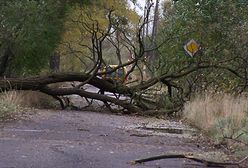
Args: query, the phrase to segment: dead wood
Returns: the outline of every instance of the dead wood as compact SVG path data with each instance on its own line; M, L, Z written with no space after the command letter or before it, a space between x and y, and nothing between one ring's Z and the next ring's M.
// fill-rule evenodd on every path
M49 87L49 84L64 82L73 82L71 81L83 82L87 81L87 83L103 91L106 91L114 93L123 94L130 97L134 93L131 89L124 85L114 84L105 80L101 79L97 77L92 77L86 74L78 73L57 73L46 76L29 77L23 78L4 78L0 79L0 91L19 90L33 90L42 92L47 94L51 96L60 102L62 108L66 108L63 102L59 97L60 96L70 95L75 94L85 98L88 98L102 101L103 102L109 102L122 107L130 112L138 112L140 109L134 105L129 102L124 100L120 100L117 98L110 97L103 94L94 93L85 91L82 89L77 87L71 88L55 88Z
M68 88L50 88L49 85L51 84L65 82L80 82L84 84L88 84L93 86L99 89L104 92L104 91L123 95L132 99L130 100L137 99L138 92L145 90L161 81L171 81L185 76L200 69L208 68L212 66L208 65L202 64L198 64L192 67L183 68L176 73L170 74L164 74L160 76L151 79L140 84L129 87L123 84L115 83L110 82L106 80L99 78L96 73L95 76L90 74L80 73L55 73L50 75L44 76L27 77L19 78L0 78L0 91L17 90L30 90L39 91L47 94L51 96L60 102L62 108L65 108L65 106L58 96L70 95L75 94L85 98L88 98L102 101L106 104L111 103L118 105L122 107L130 112L139 112L146 107L146 110L155 109L156 103L151 103L151 101L147 101L141 97L138 99L143 101L141 101L141 107L138 107L129 101L121 100L117 98L110 97L103 94L92 93L83 90L80 84L80 87Z
M149 157L147 158L134 160L129 163L134 164L135 164L147 162L156 160L165 159L170 159L183 158L192 160L203 164L210 167L219 167L230 166L234 166L241 167L241 165L244 161L248 159L248 156L247 156L238 162L220 162L207 160L200 158L198 158L194 156L191 154L162 154L164 155L160 155Z
M135 112L141 111L140 110L140 109L132 104L125 100L120 100L112 97L108 97L108 96L96 93L88 92L81 89L75 88L52 88L52 89L48 87L44 87L40 89L40 91L47 94L52 96L54 95L58 96L69 95L75 94L80 96L83 97L92 99L99 100L103 102L109 102L113 103L117 105L119 105L128 110L128 113Z
M43 76L30 77L22 78L4 78L0 79L0 87L2 91L7 90L15 89L18 90L39 90L45 86L51 84L62 82L72 82L74 81L83 82L89 79L91 76L86 74L78 73L56 73L51 75ZM107 81L101 79L97 77L93 77L88 83L89 84L105 91L116 93L115 92L122 94L127 93L131 93L129 88L124 86L117 86Z

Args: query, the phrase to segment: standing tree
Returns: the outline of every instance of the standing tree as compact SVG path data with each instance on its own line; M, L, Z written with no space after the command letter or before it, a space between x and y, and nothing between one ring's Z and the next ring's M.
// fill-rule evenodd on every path
M152 31L151 41L152 43L152 48L157 48L156 47L157 31L158 31L159 15L159 0L156 0L154 14L153 24ZM152 64L155 62L156 57L157 53L156 54L157 50L155 49L151 52L150 60Z

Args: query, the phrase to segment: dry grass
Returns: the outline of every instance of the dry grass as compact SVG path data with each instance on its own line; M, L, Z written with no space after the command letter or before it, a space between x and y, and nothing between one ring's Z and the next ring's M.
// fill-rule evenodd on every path
M185 104L184 111L184 117L197 127L203 130L217 138L235 138L242 134L239 138L245 137L246 131L248 128L248 98L244 96L236 97L229 95L225 94L221 95L206 94L206 95L196 97L191 101Z
M50 97L44 94L39 92L29 91L9 91L7 92L2 92L0 95L0 118L7 118L11 117L24 110L24 107L27 111L27 108L55 108L56 106L55 101Z
M9 117L19 111L21 107L20 108L21 101L22 101L20 96L19 95L16 91L11 91L7 92L4 92L0 94L0 118L4 118Z

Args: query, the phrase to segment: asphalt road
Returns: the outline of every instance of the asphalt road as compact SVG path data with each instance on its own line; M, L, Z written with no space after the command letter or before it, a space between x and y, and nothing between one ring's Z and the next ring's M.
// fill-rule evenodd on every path
M154 118L150 119L142 117L138 117L122 116L89 112L63 111L51 111L39 110L28 119L8 122L0 124L0 168L161 168L204 167L204 165L183 159L173 159L154 161L148 162L144 164L132 165L128 162L135 159L147 157L160 154L170 151L183 151L190 152L203 150L188 141L188 135L175 133L176 134L160 133L139 129L145 126L170 126L187 129L183 124Z

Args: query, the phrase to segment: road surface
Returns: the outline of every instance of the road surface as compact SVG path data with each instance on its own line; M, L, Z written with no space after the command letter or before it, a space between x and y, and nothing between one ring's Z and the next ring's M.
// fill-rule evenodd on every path
M0 168L179 168L204 167L203 165L184 159L173 159L153 161L143 164L133 165L129 164L131 160L162 154L169 151L184 151L189 152L202 151L202 148L190 141L189 134L193 130L179 122L172 122L154 118L150 118L130 116L125 116L78 111L54 111L38 110L27 119L14 121L3 123L0 126ZM155 131L151 128L155 126L161 128L177 128L174 130L188 130L186 131L167 131Z

